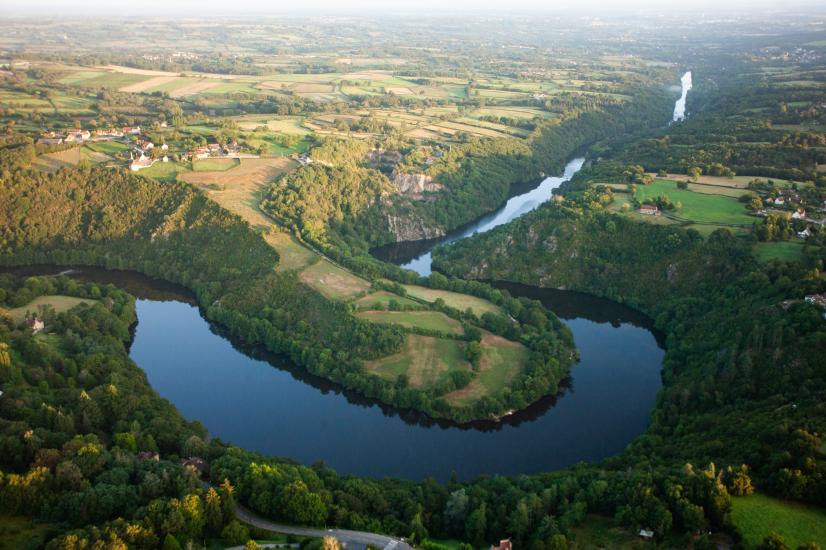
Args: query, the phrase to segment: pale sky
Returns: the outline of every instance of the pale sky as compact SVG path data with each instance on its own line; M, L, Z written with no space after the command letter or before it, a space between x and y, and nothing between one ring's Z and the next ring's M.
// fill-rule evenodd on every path
M107 16L144 14L157 17L167 15L199 17L214 15L233 15L241 17L251 15L307 15L320 14L391 15L399 13L425 15L448 12L514 14L537 13L572 13L590 15L617 13L632 13L642 10L653 12L707 12L745 10L753 14L757 11L809 11L826 12L826 3L821 0L217 0L140 0L136 2L126 2L107 0L0 0L0 17L39 15L62 17L86 16L92 14Z

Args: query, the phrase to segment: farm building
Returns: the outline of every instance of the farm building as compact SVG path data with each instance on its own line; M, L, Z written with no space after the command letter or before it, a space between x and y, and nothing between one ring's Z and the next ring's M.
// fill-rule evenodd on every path
M45 327L44 322L36 317L29 317L24 322L25 326L31 330L34 335L42 331Z
M511 539L503 539L505 540L500 540L500 542L498 546L494 545L491 546L491 550L512 550L512 544L510 540Z
M661 214L658 207L654 205L643 204L637 211L638 213L648 215L653 215L658 216Z

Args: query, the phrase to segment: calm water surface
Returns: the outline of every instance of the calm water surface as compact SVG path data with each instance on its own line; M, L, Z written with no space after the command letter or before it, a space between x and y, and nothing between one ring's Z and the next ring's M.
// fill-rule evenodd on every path
M598 460L617 453L647 426L649 413L661 384L660 371L663 349L648 319L638 312L612 302L569 291L543 290L511 284L498 285L514 294L539 299L556 312L572 330L582 357L559 396L544 399L500 424L486 423L460 426L430 419L412 411L399 411L365 399L307 375L286 360L229 341L202 318L190 295L173 285L128 272L78 268L71 274L81 279L114 284L137 295L138 320L130 353L158 393L175 404L187 419L201 421L214 436L237 445L271 455L286 456L307 464L321 459L339 471L363 476L447 479L454 470L464 480L484 474L510 474L539 472L562 468L580 461ZM17 271L26 274L54 274L66 269L38 267Z
M71 274L82 279L115 284L137 295L138 320L130 353L159 394L173 402L188 419L201 421L216 438L270 455L287 456L307 464L322 460L341 472L373 477L434 478L445 480L455 471L463 480L486 474L534 473L562 468L580 461L595 461L617 453L647 427L649 414L661 384L662 344L645 315L621 305L584 294L498 283L514 295L539 299L569 325L581 356L558 396L548 397L499 423L454 424L434 421L419 413L389 408L307 375L287 360L230 341L202 318L191 295L173 285L128 272L80 268ZM539 185L514 189L514 195L501 209L442 239L393 245L373 252L380 257L427 275L431 268L430 250L437 244L447 243L494 228L538 207L555 189L580 169L585 159L575 158L568 163L562 176L545 178ZM682 78L682 95L675 105L674 120L685 118L685 97L692 84L689 71ZM25 274L54 274L66 269L40 266L16 271Z

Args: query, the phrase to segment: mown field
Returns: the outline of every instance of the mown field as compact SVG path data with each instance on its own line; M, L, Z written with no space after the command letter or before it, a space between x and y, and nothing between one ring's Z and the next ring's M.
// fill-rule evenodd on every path
M683 190L677 188L676 181L670 180L657 179L651 185L638 185L635 197L641 202L664 195L670 199L673 204L680 204L675 210L664 212L664 215L676 217L680 219L700 223L708 223L724 225L751 225L756 219L746 210L745 205L732 197L717 193L705 193L690 189Z
M447 334L461 335L464 332L460 322L447 316L441 312L431 311L363 311L357 313L356 316L371 322L395 324L408 328L417 328L430 331L436 331Z
M465 360L464 343L453 339L442 339L433 337L410 334L407 338L405 347L400 353L365 363L365 369L383 378L390 380L395 380L402 375L406 376L411 387L418 388L423 388L431 386L443 380L454 370L470 370L470 364Z
M473 296L442 290L435 289L414 285L404 285L408 295L429 302L433 302L438 299L442 299L446 305L464 311L471 308L478 317L488 312L496 314L500 314L501 310L498 306L484 299Z
M742 535L746 548L755 548L771 531L780 534L789 548L798 548L812 542L822 546L826 544L826 510L793 502L781 500L758 494L745 497L732 497L732 521Z
M65 312L78 305L83 304L92 305L96 300L79 298L70 296L55 295L39 296L24 306L9 310L9 313L15 322L22 322L25 318L27 313L36 314L43 307L51 307L57 313Z
M474 377L466 387L446 395L448 401L457 405L466 405L486 396L499 395L517 375L527 360L528 350L523 345L492 334L485 334L482 339L482 357L478 375Z

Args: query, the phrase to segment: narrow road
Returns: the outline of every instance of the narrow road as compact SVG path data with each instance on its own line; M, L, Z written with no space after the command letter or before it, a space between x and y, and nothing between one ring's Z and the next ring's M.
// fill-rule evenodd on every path
M350 550L357 550L362 549L368 545L384 550L413 550L410 546L402 540L385 535L363 532L338 529L321 529L300 527L275 523L256 515L252 512L240 505L236 505L236 517L241 521L259 528L283 534L313 537L333 536Z

